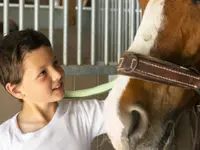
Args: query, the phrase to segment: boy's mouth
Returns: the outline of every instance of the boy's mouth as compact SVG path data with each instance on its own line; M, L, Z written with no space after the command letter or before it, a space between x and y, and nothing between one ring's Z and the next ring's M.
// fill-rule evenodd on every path
M57 90L63 87L63 83L62 82L60 83L54 88L53 89L52 91Z

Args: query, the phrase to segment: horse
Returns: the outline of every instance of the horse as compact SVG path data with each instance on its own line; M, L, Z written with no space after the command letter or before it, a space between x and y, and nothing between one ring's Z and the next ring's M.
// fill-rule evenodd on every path
M198 86L193 86L192 80L195 79L194 85L199 83L200 57L200 5L198 0L139 0L140 6L142 10L142 20L132 43L128 49L124 52L117 68L122 69L121 64L124 59L130 59L126 61L130 66L129 70L124 69L125 73L123 71L118 74L115 84L105 100L104 119L105 117L105 129L110 139L113 146L116 150L170 150L177 149L196 150L200 149L200 137L199 126L200 128L199 105L200 96ZM147 70L146 76L144 70L139 76L136 72L132 77L131 75L136 67L142 67ZM149 79L148 75L150 75L154 72L154 78ZM167 76L173 76L171 80L167 80ZM143 66L148 65L150 61L152 66ZM164 69L163 73L158 69ZM161 82L162 79L169 82ZM157 71L154 71L156 66Z

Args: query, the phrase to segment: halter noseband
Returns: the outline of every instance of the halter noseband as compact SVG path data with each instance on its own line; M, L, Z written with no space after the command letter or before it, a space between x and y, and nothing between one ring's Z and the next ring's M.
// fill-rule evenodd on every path
M197 91L199 94L200 84L200 74L196 71L185 68L159 59L148 56L133 53L133 52L126 51L120 59L120 61L117 70L119 75L120 74L126 75L135 77L136 78L153 82L162 83L174 86L176 86L188 89L193 89Z

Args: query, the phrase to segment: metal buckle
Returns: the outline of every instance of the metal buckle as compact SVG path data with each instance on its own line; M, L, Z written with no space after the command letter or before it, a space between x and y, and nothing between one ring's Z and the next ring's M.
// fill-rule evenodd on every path
M130 73L134 71L138 65L139 62L138 57L137 58L134 54L135 58L132 58L131 65L130 64L130 69L125 69L124 72L126 73ZM134 61L136 61L136 64L133 66Z

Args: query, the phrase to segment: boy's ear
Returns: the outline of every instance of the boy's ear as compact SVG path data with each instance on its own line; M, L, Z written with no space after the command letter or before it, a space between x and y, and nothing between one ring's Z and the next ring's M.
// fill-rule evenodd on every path
M17 85L15 84L7 83L5 87L8 92L15 97L19 99L23 99L24 98L24 94L19 90Z

